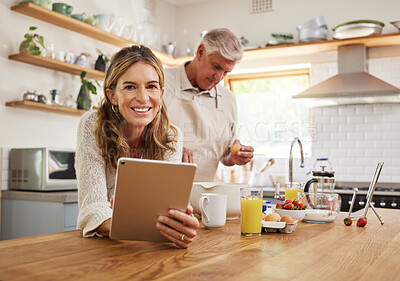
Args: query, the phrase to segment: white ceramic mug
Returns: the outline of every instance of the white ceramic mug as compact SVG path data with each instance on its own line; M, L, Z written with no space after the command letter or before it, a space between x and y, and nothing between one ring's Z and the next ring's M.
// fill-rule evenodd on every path
M220 228L224 226L226 221L227 201L228 197L227 195L210 193L203 193L199 200L199 207L201 212L202 222L205 227L209 229L216 229Z

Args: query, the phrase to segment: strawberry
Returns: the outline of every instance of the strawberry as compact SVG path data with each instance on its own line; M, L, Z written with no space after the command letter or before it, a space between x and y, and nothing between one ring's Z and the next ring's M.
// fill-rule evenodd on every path
M298 207L300 203L298 201L294 200L293 201L292 203L297 207L297 205Z
M352 219L348 217L347 216L344 220L344 224L347 226L351 226L352 224Z
M293 203L286 203L283 208L289 210L291 210L293 205L291 204Z
M282 209L282 204L280 203L276 203L276 208L278 209Z
M292 203L292 200L288 199L284 201L283 204L284 205L289 204L287 203Z
M364 227L367 223L367 221L366 217L362 217L364 218L359 218L357 222L357 226L360 227Z

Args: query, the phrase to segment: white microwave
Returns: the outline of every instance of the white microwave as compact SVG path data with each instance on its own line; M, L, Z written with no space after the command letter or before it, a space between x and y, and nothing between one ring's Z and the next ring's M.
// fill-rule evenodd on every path
M77 190L77 185L76 174L74 166L75 156L75 151L71 149L34 148L19 148L10 150L9 161L9 189L18 190L44 191L67 190Z

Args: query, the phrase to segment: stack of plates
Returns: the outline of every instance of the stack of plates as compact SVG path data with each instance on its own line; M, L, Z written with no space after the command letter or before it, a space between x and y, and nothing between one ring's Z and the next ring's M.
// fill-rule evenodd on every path
M381 34L384 23L378 21L372 20L358 20L344 23L337 26L333 29L334 33L333 38L338 39L343 39L361 37L368 36L376 34Z

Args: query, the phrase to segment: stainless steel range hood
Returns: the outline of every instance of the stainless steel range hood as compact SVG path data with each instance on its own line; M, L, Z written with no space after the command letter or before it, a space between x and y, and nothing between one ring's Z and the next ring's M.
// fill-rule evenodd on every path
M367 73L366 45L362 44L355 45L346 45L338 47L338 74L320 83L293 97L294 98L333 99L337 104L350 103L361 103L384 102L400 102L400 90L396 87L385 82Z

